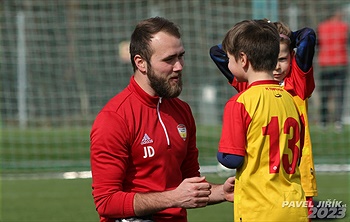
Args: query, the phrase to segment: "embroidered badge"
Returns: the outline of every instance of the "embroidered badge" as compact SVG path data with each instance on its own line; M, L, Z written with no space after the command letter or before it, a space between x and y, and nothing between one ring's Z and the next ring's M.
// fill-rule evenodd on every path
M177 127L180 137L185 141L187 137L187 133L186 126L183 124L179 124Z

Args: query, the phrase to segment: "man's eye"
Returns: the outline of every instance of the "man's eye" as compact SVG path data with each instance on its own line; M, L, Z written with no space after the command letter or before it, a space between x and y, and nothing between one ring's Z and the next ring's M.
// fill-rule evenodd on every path
M162 61L168 62L166 63L171 63L175 58L176 57L169 57L167 58L166 58Z

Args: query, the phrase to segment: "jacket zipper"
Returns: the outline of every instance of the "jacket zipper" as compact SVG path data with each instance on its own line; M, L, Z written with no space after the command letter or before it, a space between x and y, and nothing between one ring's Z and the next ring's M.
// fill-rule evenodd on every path
M165 126L162 120L159 109L160 105L162 101L162 97L160 97L158 102L157 105L157 114L160 122L163 128L167 141L168 146L170 146L170 140Z

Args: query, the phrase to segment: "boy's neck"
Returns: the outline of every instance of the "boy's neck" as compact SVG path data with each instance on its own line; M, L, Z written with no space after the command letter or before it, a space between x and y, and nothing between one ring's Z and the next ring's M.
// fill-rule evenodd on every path
M248 77L248 85L249 85L254 82L258 81L267 80L274 80L274 78L272 72L271 73L265 72L253 72L255 73L251 73Z

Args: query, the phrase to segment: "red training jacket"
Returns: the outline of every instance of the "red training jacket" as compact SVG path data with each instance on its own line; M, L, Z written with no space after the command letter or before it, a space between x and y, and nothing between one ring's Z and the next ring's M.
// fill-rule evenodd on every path
M196 146L196 133L195 122L189 105L178 98L170 99L163 99L159 97L153 97L142 90L132 77L128 86L108 102L97 116L92 128L90 136L91 144L91 163L93 196L97 211L100 216L100 221L113 221L117 218L124 218L134 216L133 201L136 192L150 192L171 190L176 188L185 178L199 176L198 150ZM152 215L154 221L187 221L187 214L185 209L179 208L170 208Z

